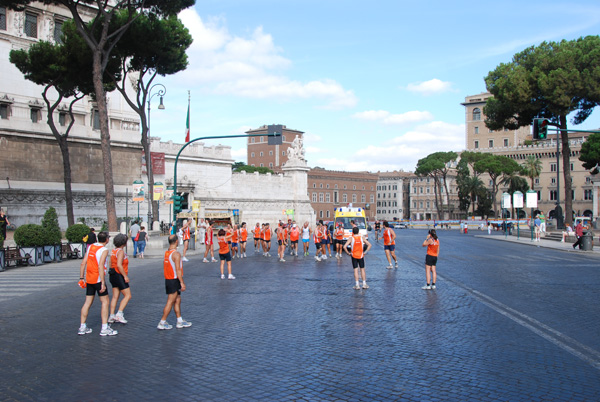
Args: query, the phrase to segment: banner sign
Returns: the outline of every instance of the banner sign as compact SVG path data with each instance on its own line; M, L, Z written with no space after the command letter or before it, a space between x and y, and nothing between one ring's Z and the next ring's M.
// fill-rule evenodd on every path
M164 195L165 203L166 204L173 204L173 201L171 197L173 196L174 189L173 186L167 186L167 188Z
M160 175L165 175L165 153L151 152L151 158L153 174ZM147 173L145 153L142 149L142 173L145 174Z
M164 191L164 187L163 183L157 182L154 185L154 193L153 200L155 201L159 201L163 199Z
M144 201L145 197L144 189L144 185L143 181L139 180L135 180L133 183L133 196L132 200L135 202L140 202Z

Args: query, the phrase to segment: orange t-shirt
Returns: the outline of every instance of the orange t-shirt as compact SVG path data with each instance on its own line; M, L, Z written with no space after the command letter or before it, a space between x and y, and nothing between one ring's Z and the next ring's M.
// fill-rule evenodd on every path
M118 273L122 275L128 275L128 258L127 256L121 248L116 248L112 250L111 257L111 267ZM124 273L120 272L118 266L118 255L121 250L124 254L122 263L123 267Z
M172 255L176 250L177 252L176 248L171 250L167 250L165 253L163 264L164 273L165 279L177 279L178 277L175 263L172 257Z
M395 245L395 241L393 238L392 234L392 230L389 228L385 228L383 233L384 245L388 246L391 245Z
M344 229L342 228L338 228L337 230L336 228L335 234L336 240L341 241L339 240L343 240L344 236Z
M364 257L363 244L363 239L361 235L354 235L353 234L351 243L352 257L356 259L360 259Z
M270 228L266 227L264 231L263 236L265 241L270 241L271 239L271 232Z
M277 232L277 240L279 241L283 241L285 238L285 230L284 230L281 228L279 228Z
M88 256L86 268L86 283L94 284L97 283L101 283L100 271L100 260L102 255L105 250L107 250L105 246L99 243L95 243L90 246L88 250ZM106 260L105 262L104 272L106 275Z
M218 237L219 250L219 254L225 254L229 253L229 246L227 240L224 238L226 237Z
M242 228L240 229L241 237L241 241L243 242L247 241L248 233L248 232L246 228Z
M231 242L232 241L234 243L238 243L239 237L239 232L238 230L234 230L232 234Z
M292 228L290 231L290 240L293 241L298 241L299 239L299 230L296 228Z
M184 228L183 229L183 240L190 240L190 231L189 226Z
M427 254L433 256L437 257L439 254L439 239L437 240L433 240L433 243L428 245L427 248Z

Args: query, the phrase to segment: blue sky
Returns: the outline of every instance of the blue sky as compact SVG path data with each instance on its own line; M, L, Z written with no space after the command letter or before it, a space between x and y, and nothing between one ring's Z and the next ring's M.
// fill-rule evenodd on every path
M152 112L152 136L183 143L187 108L187 90L191 91L191 137L238 134L265 124L281 124L305 132L306 157L309 165L338 170L414 170L417 160L432 152L464 149L464 97L486 91L483 77L500 63L509 62L515 53L544 41L555 41L600 34L600 4L596 1L415 1L253 0L198 0L196 6L181 13L180 17L193 36L194 42L188 52L190 64L186 71L155 81L167 85L166 110ZM230 139L206 143L230 145L235 161L246 161L246 141ZM600 112L595 111L585 123L575 128L600 128Z

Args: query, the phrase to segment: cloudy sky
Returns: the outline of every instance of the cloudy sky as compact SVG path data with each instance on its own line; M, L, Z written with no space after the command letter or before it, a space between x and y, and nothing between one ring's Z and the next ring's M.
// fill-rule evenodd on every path
M486 91L483 77L500 63L510 61L514 53L541 42L576 38L600 33L600 5L596 0L552 1L436 1L377 0L372 2L350 0L197 0L196 6L181 13L180 18L193 35L194 42L188 52L190 65L186 71L156 81L167 85L166 110L152 112L152 135L183 143L187 108L187 90L191 91L191 137L240 134L265 124L282 124L305 133L306 155L309 165L338 170L414 170L417 160L435 151L464 149L464 97ZM246 162L246 144L240 138L206 143L231 145L234 160ZM580 128L600 128L600 112L596 111Z

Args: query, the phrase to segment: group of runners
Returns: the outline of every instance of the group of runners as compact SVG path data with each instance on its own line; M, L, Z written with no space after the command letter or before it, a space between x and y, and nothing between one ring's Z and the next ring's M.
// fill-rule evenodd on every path
M81 310L81 317L78 335L86 335L93 331L86 324L89 310L97 293L101 303L101 336L113 336L119 333L108 325L114 323L126 324L124 310L131 298L128 271L128 258L124 250L127 244L127 236L123 234L116 235L113 242L114 247L109 256L108 244L110 237L108 232L100 232L97 237L97 241L88 248L80 267L80 286L86 289L86 298ZM311 236L316 246L315 260L321 261L331 255L328 239L334 239L335 258L342 258L342 251L351 257L355 282L354 289L368 289L364 257L372 247L366 236L361 235L357 226L353 225L351 235L344 240L344 228L338 225L332 233L322 221L318 222L314 231L306 221L300 229L295 222L290 220L287 224L281 221L273 234L268 222L260 226L259 222L251 232L254 236L255 252L263 252L263 256L269 256L271 238L276 235L279 261L285 262L286 245L290 245L290 255L298 256L298 243L301 237L303 243L305 256L309 255L308 247ZM173 328L166 319L173 310L176 317L176 328L187 328L193 324L183 319L181 313L181 292L187 290L183 277L183 265L184 259L177 249L180 240L177 235L171 234L168 239L169 246L164 256L163 267L167 300L161 319L156 327L160 330L167 330ZM234 257L246 258L246 246L248 233L245 222L240 225L231 225L218 231L217 238L219 249L221 279L236 279L232 272L231 262ZM435 230L429 230L427 237L422 245L427 248L425 264L427 284L421 289L427 290L436 289L436 267L439 250L439 240ZM384 249L388 263L387 269L399 268L395 252L395 233L389 226L387 222L383 222ZM208 262L206 253L211 252L211 260L215 262L213 251L213 225L209 223L206 232L205 242L206 250L203 262ZM107 273L113 289L113 298L109 300L106 278ZM120 296L123 296L117 311L116 309ZM227 262L228 276L223 271Z

